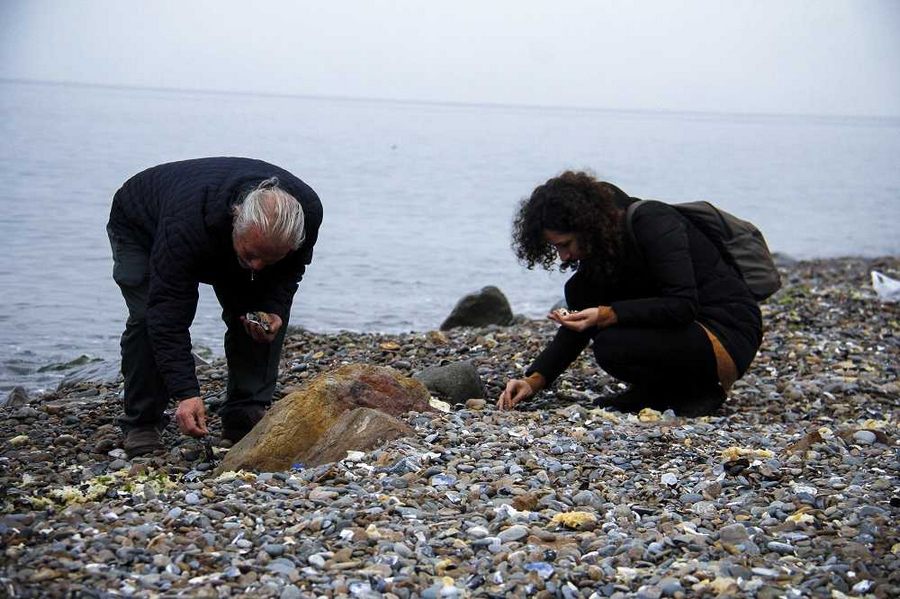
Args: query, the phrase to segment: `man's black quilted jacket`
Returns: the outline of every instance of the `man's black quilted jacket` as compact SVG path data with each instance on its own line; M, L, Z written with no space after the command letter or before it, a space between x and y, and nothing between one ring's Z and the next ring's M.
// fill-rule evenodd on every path
M318 196L311 188L286 170L259 160L229 157L216 157L174 162L150 168L129 179L115 194L108 227L115 240L138 245L149 253L149 296L146 319L156 361L171 397L179 400L200 395L194 370L189 329L195 315L200 281L213 285L225 308L236 315L255 309L277 314L286 320L294 294L312 256L322 218L322 208ZM240 268L232 241L232 206L263 180L273 176L278 178L280 187L295 197L304 209L306 238L303 245L280 261L251 276L251 271Z

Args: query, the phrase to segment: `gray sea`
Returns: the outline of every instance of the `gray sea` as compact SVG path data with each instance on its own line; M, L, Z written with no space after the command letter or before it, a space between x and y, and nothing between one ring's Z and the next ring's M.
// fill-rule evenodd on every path
M675 113L427 103L153 90L0 81L0 322L0 392L18 384L32 391L52 389L71 360L116 359L125 306L111 276L111 258L104 228L113 192L132 174L158 163L201 156L234 155L261 158L289 169L310 184L323 199L324 221L314 259L295 299L291 323L315 331L422 331L436 328L462 295L491 283L502 288L517 313L540 317L562 294L563 275L529 270L516 263L509 244L511 218L517 203L538 184L566 169L589 169L635 196L676 202L705 198L760 225L772 249L795 258L900 254L900 118L884 118ZM214 296L204 285L192 334L195 344L221 354L222 325Z

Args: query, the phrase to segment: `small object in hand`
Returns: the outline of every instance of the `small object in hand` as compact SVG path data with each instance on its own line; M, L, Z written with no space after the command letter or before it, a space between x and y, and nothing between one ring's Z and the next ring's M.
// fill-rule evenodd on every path
M570 311L565 308L558 308L552 312L558 316L563 317L570 315Z
M268 316L265 312L259 311L254 312L248 312L245 317L247 321L261 327L264 332L269 333L271 329Z
M206 462L209 463L215 463L215 455L213 451L212 444L210 439L208 436L203 438L203 443L205 452Z

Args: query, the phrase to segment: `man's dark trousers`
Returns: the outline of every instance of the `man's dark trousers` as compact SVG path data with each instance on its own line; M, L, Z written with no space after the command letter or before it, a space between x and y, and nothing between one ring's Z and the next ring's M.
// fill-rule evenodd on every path
M163 415L168 403L169 395L156 365L146 323L146 313L149 291L149 252L139 244L107 227L114 261L113 276L124 297L129 314L121 341L122 371L124 378L124 415L118 421L125 432L134 428L153 427L161 429L165 426ZM250 408L267 407L271 402L277 379L279 358L288 324L287 314L277 337L270 343L256 343L246 332L239 318L241 314L230 308L231 295L225 287L213 286L223 309L222 317L227 327L224 344L228 367L228 385L225 403L220 412L224 426L230 418L238 418Z

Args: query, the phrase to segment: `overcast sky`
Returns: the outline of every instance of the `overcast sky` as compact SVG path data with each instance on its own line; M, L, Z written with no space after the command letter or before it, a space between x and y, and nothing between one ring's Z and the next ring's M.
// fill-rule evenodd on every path
M379 0L254 1L238 0L0 0L0 78L86 82L103 84L417 100L574 106L631 109L900 116L900 0L767 0L679 1Z

